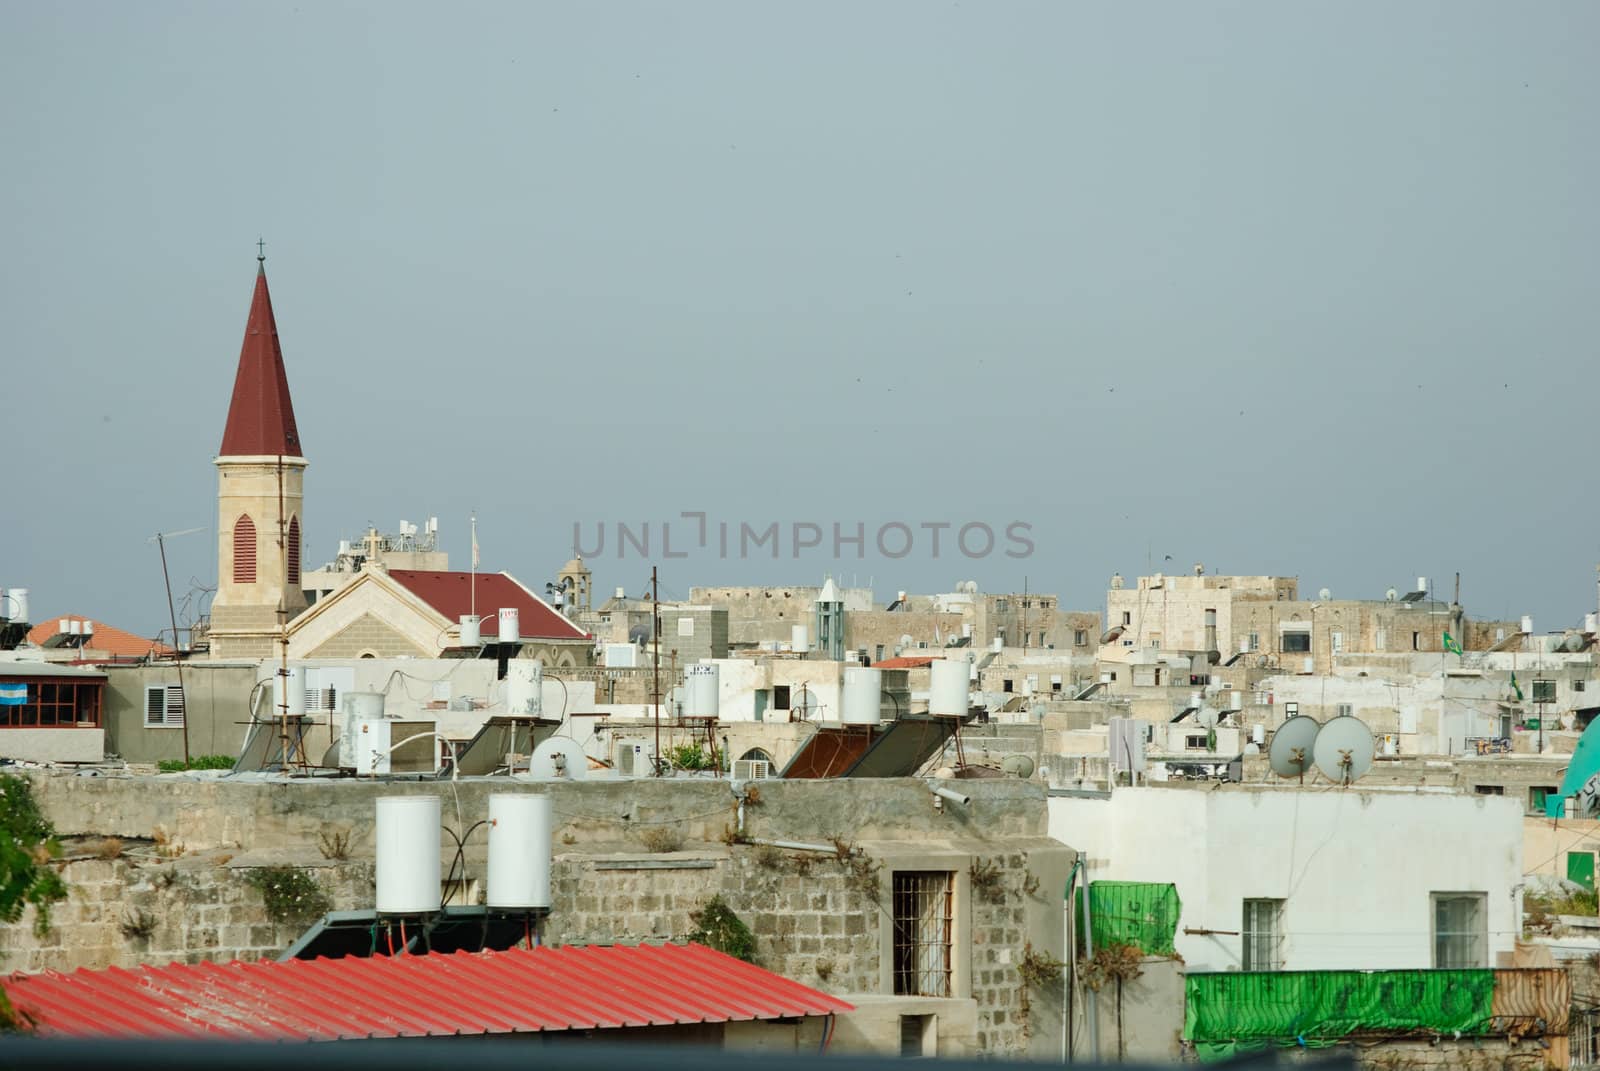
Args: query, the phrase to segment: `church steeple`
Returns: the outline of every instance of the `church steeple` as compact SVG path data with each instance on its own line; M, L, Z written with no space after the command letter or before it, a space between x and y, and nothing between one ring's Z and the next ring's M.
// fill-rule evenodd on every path
M219 454L223 456L303 456L290 395L264 267L264 255L258 253L258 270L227 421Z
M220 454L214 460L218 472L217 587L210 613L210 657L251 659L271 656L284 636L284 626L307 607L301 575L305 459L297 430L262 257L258 254L258 272Z

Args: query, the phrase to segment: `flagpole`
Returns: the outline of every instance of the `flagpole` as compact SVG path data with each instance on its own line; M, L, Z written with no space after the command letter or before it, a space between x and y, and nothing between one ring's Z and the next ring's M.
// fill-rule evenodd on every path
M475 594L476 572L479 557L478 544L476 536L476 522L475 511L471 515L471 576L470 587L471 591L470 600L471 604L470 613L476 619L476 607Z

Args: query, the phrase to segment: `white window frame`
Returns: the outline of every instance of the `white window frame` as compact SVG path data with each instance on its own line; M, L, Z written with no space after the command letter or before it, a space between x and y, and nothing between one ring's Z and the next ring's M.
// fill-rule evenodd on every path
M1432 937L1434 967L1445 969L1485 968L1489 966L1487 906L1487 894L1483 892L1435 892L1430 895L1430 922ZM1465 928L1441 931L1439 923L1440 910L1447 904L1457 904L1469 901L1472 905L1472 916Z
M1243 902L1241 926L1241 969L1245 971L1282 971L1284 964L1282 952L1283 937L1282 926L1283 900L1274 898L1246 898Z
M150 729L171 728L180 728L184 727L186 710L181 685L173 684L149 684L145 685L144 728ZM153 704L159 705L160 713L156 719L152 719Z

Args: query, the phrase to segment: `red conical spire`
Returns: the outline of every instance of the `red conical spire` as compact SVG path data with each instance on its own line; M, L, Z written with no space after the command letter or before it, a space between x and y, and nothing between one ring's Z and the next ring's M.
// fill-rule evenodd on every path
M229 412L220 451L221 456L280 455L298 457L303 456L296 425L264 268L264 256L258 256L258 271Z

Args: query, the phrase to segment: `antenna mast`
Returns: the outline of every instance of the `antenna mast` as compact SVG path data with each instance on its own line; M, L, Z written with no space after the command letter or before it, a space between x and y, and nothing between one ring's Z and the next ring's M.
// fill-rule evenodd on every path
M660 634L659 592L657 567L652 565L651 583L653 659L652 686L655 730L655 744L653 768L655 777L661 775L660 734L660 700L661 696L659 674Z
M289 719L289 690L290 682L287 661L287 632L288 614L285 589L288 581L287 563L286 530L284 511L283 455L278 454L276 468L278 499L278 513L277 524L282 584L277 612L279 624L280 664L278 675L280 684L279 727L282 769L287 770L290 764Z

